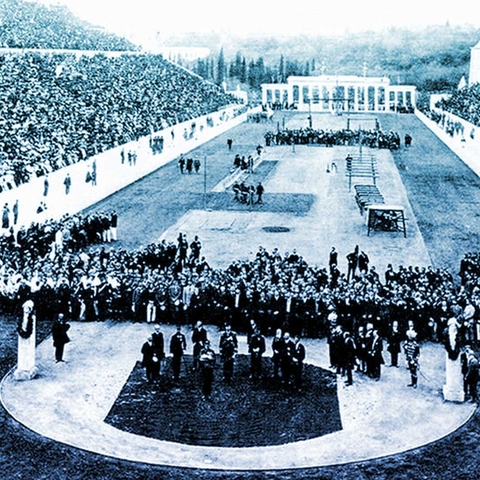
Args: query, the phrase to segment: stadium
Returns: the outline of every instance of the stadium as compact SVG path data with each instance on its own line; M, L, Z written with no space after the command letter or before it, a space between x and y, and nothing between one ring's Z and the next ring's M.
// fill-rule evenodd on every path
M325 65L302 72L279 68L275 76L258 75L260 60L247 65L237 58L226 68L222 49L215 69L206 49L173 47L154 53L73 16L66 8L24 1L2 0L0 15L1 120L0 125L0 191L2 210L0 274L1 387L0 478L117 479L201 479L476 478L479 465L477 389L480 333L479 226L475 209L480 199L478 84L480 77L480 44L470 44L468 82L428 99L412 77L401 83L378 71L325 73Z

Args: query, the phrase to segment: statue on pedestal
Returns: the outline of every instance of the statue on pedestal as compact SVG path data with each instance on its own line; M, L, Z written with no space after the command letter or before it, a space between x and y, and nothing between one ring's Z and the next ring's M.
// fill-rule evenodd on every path
M462 402L465 400L462 369L459 356L462 344L462 339L460 333L460 329L462 325L462 308L456 305L452 307L452 317L448 320L444 338L444 343L446 350L446 383L443 387L444 400L449 401Z
M37 371L35 360L36 336L36 319L34 309L34 304L32 300L27 300L22 306L23 314L18 324L17 330L18 334L18 356L17 367L14 373L14 378L17 380L30 380L36 375Z
M448 358L453 361L455 361L458 359L460 352L460 343L459 328L461 327L461 323L457 319L456 317L453 317L448 320L447 325L447 334L445 338L444 344L446 349Z

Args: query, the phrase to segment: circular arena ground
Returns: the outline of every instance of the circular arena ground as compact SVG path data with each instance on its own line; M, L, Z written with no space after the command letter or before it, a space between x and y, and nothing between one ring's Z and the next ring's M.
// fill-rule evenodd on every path
M208 159L207 198L203 197L203 175L180 175L174 162L91 209L114 207L119 213L119 246L134 248L162 238L174 240L180 232L201 237L203 252L212 266L225 267L235 258L250 258L260 244L270 250L276 247L285 252L295 248L311 264L326 265L332 244L340 253L340 268L345 271L345 256L356 243L369 254L372 263L382 272L387 264L446 266L455 272L462 252L476 249L479 226L468 222L469 235L459 233L459 219L471 218L471 204L480 200L478 178L432 136L414 116L378 115L383 130L413 131L414 143L408 152L375 151L380 174L378 185L388 204L403 205L407 216L407 238L398 233L375 232L367 238L366 227L349 189L342 161L352 147L265 147L260 166L248 182L262 181L266 190L263 204L249 207L235 203L226 181L234 156L226 150L226 134L196 150L192 155ZM15 420L40 435L65 445L113 458L151 465L195 468L195 477L207 470L233 471L302 469L295 478L335 478L414 478L403 463L416 462L415 473L424 470L425 479L438 472L424 456L409 452L425 445L436 459L435 445L452 438L459 427L471 424L475 405L442 402L444 351L439 345L422 344L422 373L418 390L407 389L408 375L406 368L384 368L381 381L375 382L356 374L353 387L346 387L341 376L335 379L341 428L323 435L267 446L228 447L189 444L181 438L177 442L130 433L119 423L114 426L106 420L134 374L141 346L152 327L146 324L106 323L73 323L66 364L54 364L51 339L47 338L38 348L39 378L27 383L13 382L9 375L2 381L2 404ZM228 133L234 140L233 154L251 154L266 130L277 128L274 124L245 124ZM328 370L326 342L306 339L307 363ZM138 473L130 477L121 477L117 464L108 463L100 477L92 474L89 478L144 478L146 470L123 463ZM314 127L344 128L346 118L314 115ZM306 114L284 114L274 119L293 127L307 124ZM437 200L435 184L450 201L448 210ZM172 470L158 470L155 478L173 478ZM450 187L443 185L446 171L455 172ZM474 471L477 455L465 450L461 453L468 457ZM208 331L216 348L218 332L211 326ZM340 470L310 470L311 468L344 465ZM20 438L29 433L16 431L7 421L11 434ZM386 467L401 463L398 477ZM420 175L428 157L430 161L429 175ZM201 402L197 384L191 402ZM73 449L68 454L79 455L84 463L86 454ZM338 165L338 172L326 171L333 161ZM164 329L167 339L173 330L166 325ZM241 350L245 352L245 339L241 338ZM82 478L80 473L65 478ZM350 462L360 462L350 470ZM362 475L353 474L361 467Z
M326 429L317 428L318 437L265 447L261 431L246 448L230 448L222 446L213 439L188 441L186 433L175 442L130 433L124 430L125 418L114 427L105 421L136 365L140 347L153 326L146 324L95 323L74 324L66 363L55 364L50 340L43 342L38 349L38 363L41 368L40 377L31 382L17 382L9 375L2 384L2 401L11 415L30 429L62 443L112 457L160 465L230 470L299 469L359 461L390 455L424 445L449 434L469 419L474 410L474 405L443 402L442 395L444 351L437 345L424 345L421 384L417 390L408 389L409 374L406 368L385 368L381 380L376 382L357 374L353 387L347 387L341 377L332 380L338 399L338 408L331 402L309 406L310 423L322 419ZM184 365L184 387L192 390L188 404L171 394L169 409L187 416L194 409L211 408L226 399L217 398L221 374L218 370L211 405L203 401L196 376ZM308 364L328 369L328 350L324 341L306 340ZM306 393L278 395L290 402L282 418L270 417L269 421L285 422L287 416L298 415ZM245 398L247 409L241 414L248 417L244 423L246 429L258 421L248 407L255 404L252 398ZM229 423L212 415L210 432ZM129 400L142 410L141 395L130 392ZM219 333L211 326L208 333L214 346L218 345ZM148 432L142 423L154 421L141 415L135 428ZM340 423L332 433L328 427L340 410ZM175 416L170 413L171 419L163 424L163 428L175 429ZM240 337L240 353L247 354L246 337ZM160 401L152 415L167 415ZM174 331L173 326L163 326L168 339ZM236 382L248 382L237 370ZM168 438L167 432L156 431L154 436ZM242 439L229 438L233 444L242 444ZM232 404L232 414L243 406ZM144 387L153 391L156 386L146 385L143 373ZM171 385L170 392L178 390L179 386ZM306 371L306 389L310 374ZM92 344L97 354L92 356Z

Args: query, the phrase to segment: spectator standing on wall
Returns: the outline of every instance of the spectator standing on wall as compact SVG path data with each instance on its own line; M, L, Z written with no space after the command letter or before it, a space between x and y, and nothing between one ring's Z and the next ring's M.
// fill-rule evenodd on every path
M8 229L10 225L10 220L9 218L10 214L10 210L8 204L9 203L5 203L3 208L2 215L2 229Z
M46 175L44 179L44 188L43 195L45 198L48 194L49 190L49 182L48 175Z
M67 196L70 192L71 184L72 183L71 178L69 173L68 172L65 178L63 183L64 183L65 189L65 193Z
M16 225L18 220L19 207L19 203L17 198L12 208L13 214L13 224Z
M97 173L96 160L94 160L92 164L92 171L91 175L92 179L92 186L96 186L97 184Z

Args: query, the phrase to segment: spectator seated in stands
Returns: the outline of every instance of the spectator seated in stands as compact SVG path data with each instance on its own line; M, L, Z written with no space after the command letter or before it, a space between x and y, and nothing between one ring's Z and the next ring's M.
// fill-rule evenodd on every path
M0 189L9 189L29 181L34 176L41 176L115 147L151 134L166 127L216 111L227 105L237 103L234 98L224 93L220 88L193 75L154 55L125 55L110 57L100 54L91 57L83 56L77 58L75 54L5 53L0 55L0 74L5 86L0 93L0 115L3 120L0 124L0 170L3 174L0 180ZM162 149L163 143L159 139L152 144L156 154Z
M480 126L480 84L475 84L469 87L465 87L452 94L449 98L441 100L437 103L436 107L447 112L453 113L476 126ZM438 116L442 115L437 113Z

